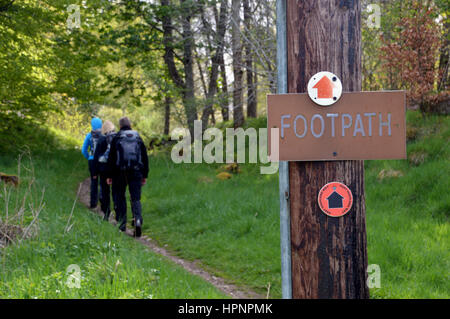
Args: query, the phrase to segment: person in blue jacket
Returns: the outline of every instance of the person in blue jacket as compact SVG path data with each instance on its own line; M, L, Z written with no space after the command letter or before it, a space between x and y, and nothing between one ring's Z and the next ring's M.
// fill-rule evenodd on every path
M90 208L96 208L98 203L98 179L95 174L94 167L94 157L95 149L102 134L101 135L102 122L100 118L95 117L91 121L92 131L87 134L84 141L81 152L88 161L89 168L91 179L90 205Z

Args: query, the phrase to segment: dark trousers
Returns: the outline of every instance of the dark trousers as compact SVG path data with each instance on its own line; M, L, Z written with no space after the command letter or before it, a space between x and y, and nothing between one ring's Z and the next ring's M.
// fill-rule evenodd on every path
M111 204L110 206L111 198L111 189L110 185L107 184L107 178L104 174L100 174L100 190L101 188L100 197L101 209L102 211L105 215L105 219L108 219L110 215L111 211ZM113 203L114 201L114 193L113 195Z
M91 181L90 200L90 204L91 208L96 207L98 202L98 194L99 178L94 179L93 170L93 166L94 162L93 160L89 160L88 162L90 174L91 176Z
M140 199L141 199L142 175L139 171L123 171L117 174L113 179L113 188L115 192L116 208L116 212L119 224L119 229L123 231L126 229L127 215L126 190L128 185L131 202L131 207L133 216L136 220L140 220L142 225L142 211Z
M112 182L114 183L111 185L111 189L113 202L115 214L115 219L118 223L119 219L119 214L117 208L117 183Z

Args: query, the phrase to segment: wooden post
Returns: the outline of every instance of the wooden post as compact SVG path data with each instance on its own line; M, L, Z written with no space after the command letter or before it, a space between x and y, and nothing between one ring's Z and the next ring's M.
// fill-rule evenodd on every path
M319 161L317 162L289 162L289 173L291 230L292 280L292 298L369 298L369 290L366 283L367 272L364 183L364 161ZM343 91L361 91L361 10L359 0L287 0L288 93L302 93L307 91L307 83L311 76L320 71L329 71L340 77L343 85ZM348 186L353 194L353 207L347 215L337 218L327 216L319 208L317 197L322 186L333 181L342 182Z

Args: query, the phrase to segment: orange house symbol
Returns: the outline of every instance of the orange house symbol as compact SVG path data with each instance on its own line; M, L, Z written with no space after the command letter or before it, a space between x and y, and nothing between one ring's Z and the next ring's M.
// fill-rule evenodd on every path
M333 88L335 87L331 80L325 75L317 82L313 88L317 89L317 98L322 99L326 99L333 98Z

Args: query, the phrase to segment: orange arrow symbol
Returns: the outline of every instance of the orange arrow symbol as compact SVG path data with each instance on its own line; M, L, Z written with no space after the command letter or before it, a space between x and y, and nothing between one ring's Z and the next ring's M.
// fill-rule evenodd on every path
M334 85L330 79L326 76L323 76L316 84L313 88L317 88L318 92L317 98L322 99L326 99L333 98L333 91Z

